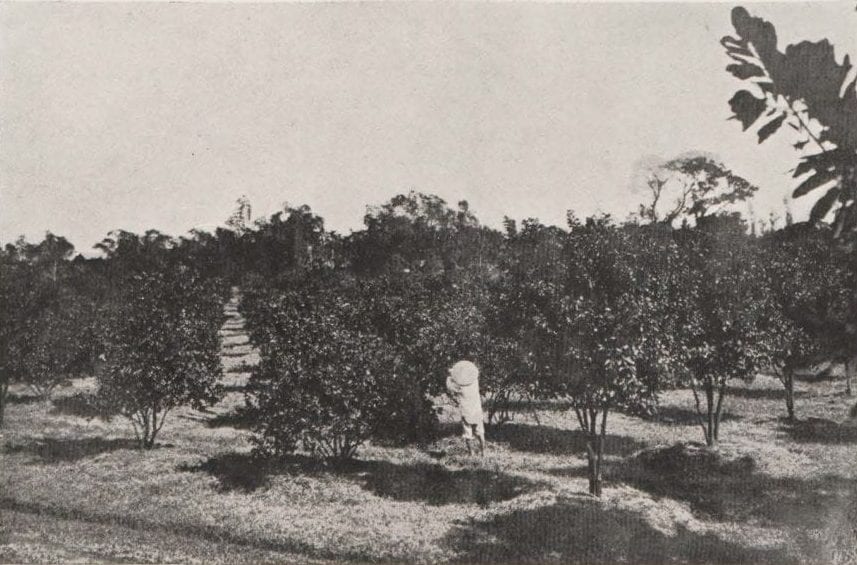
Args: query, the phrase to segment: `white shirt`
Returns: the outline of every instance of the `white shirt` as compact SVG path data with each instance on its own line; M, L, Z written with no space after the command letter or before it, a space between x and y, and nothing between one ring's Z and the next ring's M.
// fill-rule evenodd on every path
M461 411L461 415L465 422L469 424L477 424L483 421L483 415L479 390L478 380L469 385L463 386L458 385L451 377L448 377L446 383L448 392L453 401L458 405Z

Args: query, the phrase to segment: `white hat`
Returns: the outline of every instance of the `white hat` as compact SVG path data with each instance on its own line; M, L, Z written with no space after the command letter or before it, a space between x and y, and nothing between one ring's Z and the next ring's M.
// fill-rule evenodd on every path
M450 371L451 377L456 384L460 386L466 386L475 383L478 379L479 371L476 365L469 361L459 361L453 365Z

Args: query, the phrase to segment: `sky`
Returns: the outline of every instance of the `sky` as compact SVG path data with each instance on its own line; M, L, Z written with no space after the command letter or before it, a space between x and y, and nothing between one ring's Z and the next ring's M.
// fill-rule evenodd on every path
M640 163L700 150L715 155L731 169L761 187L752 205L756 216L785 215L784 201L795 185L789 174L799 158L785 129L761 145L731 117L727 101L742 84L724 70L729 61L718 41L731 32L730 3L599 4L559 3L130 4L4 3L0 6L0 243L22 236L38 241L47 230L66 237L83 253L116 228L139 232L154 228L175 236L223 225L241 194L248 196L256 216L272 214L284 205L309 204L331 229L344 233L360 228L365 210L409 189L436 194L453 204L464 198L484 224L499 226L504 215L562 225L569 208L579 216L608 212L622 219L646 198L634 179ZM857 15L853 2L746 3L750 12L775 23L781 44L829 38L841 54L857 55ZM789 202L797 218L805 216L815 196Z

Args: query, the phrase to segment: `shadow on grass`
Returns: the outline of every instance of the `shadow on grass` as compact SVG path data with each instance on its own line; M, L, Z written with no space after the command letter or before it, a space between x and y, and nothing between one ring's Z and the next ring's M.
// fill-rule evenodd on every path
M80 392L70 396L57 398L52 400L53 407L50 412L54 414L72 415L90 420L102 415L103 411L99 407L95 395L91 393Z
M22 444L7 444L2 451L7 454L18 454L23 453L37 456L48 464L68 462L72 462L104 453L124 449L136 449L140 446L135 439L105 439L100 437L90 438L47 438L34 439Z
M574 563L589 564L637 563L656 564L680 562L685 563L761 563L782 564L799 562L782 550L761 550L743 547L709 534L701 535L679 527L675 536L668 536L653 528L638 515L616 508L607 509L597 501L581 497L564 499L552 505L506 513L484 522L456 526L444 541L460 555L455 562L466 563Z
M12 393L8 393L6 398L6 402L11 405L14 404L30 404L37 403L41 401L41 397L33 395L20 395Z
M226 357L244 357L249 355L252 353L252 349L241 350L237 350L237 346L236 348L229 348L225 350L221 351L221 356ZM246 344L242 345L243 348Z
M803 527L820 527L830 523L832 512L846 504L857 504L857 480L831 476L824 476L808 480L793 478L779 478L756 472L754 459L747 455L731 458L697 444L677 444L669 447L649 449L618 465L611 465L608 480L612 482L620 481L634 486L655 495L684 501L690 504L692 511L705 518L738 522L756 521L767 525Z
M523 398L521 399L512 399L507 402L507 406L510 412L518 412L526 414L534 410L554 412L564 412L569 410L570 404L561 400L553 400L531 399Z
M245 362L241 362L232 367L225 370L226 373L251 373L256 366Z
M437 506L449 504L476 504L482 506L514 498L537 487L536 483L517 477L484 469L472 469L450 470L441 465L422 463L414 465L397 465L387 462L367 462L367 469L363 471L365 487L376 495L400 501L409 501L422 502Z
M773 400L785 403L785 388L767 388L763 389L759 388L727 387L726 392L726 398L732 397L750 400ZM806 397L806 391L794 391L795 398Z
M204 472L217 478L220 491L236 491L251 492L268 484L268 478L274 470L272 465L268 460L256 458L246 454L229 453L211 458L196 465L182 464L177 467L178 472Z
M857 443L857 425L841 424L831 420L811 417L804 420L797 420L793 422L786 422L780 426L779 430L787 433L795 441L803 443L838 444Z
M486 437L488 441L506 443L513 450L542 454L569 455L585 453L587 442L586 434L579 430L567 430L544 426L508 423L500 426L489 426L486 431ZM605 438L605 455L626 455L643 448L645 444L626 436L607 434Z
M699 425L699 416L695 410L672 406L659 406L658 411L654 414L644 414L646 415L635 414L635 416L647 421L670 425L687 426L694 426ZM736 421L741 420L743 417L724 411L721 415L721 422Z
M366 489L380 497L403 501L423 502L435 506L451 504L475 504L486 506L492 503L511 499L540 485L528 480L484 469L451 470L439 464L420 463L412 465L403 465L382 461L353 460L334 464L327 464L306 456L292 455L275 461L257 458L249 454L228 453L215 457L197 465L180 465L177 470L189 472L205 472L217 478L221 490L251 492L268 484L270 477L274 475L335 476L359 483Z
M238 407L231 411L220 414L206 420L206 424L209 428L230 427L240 429L251 429L256 420L252 415L252 413L244 407ZM241 387L242 392L245 389Z

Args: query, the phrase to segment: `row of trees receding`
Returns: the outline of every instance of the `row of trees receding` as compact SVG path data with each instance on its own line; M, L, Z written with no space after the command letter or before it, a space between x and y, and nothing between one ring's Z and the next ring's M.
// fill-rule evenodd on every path
M661 222L646 214L623 223L602 215L581 220L570 213L566 227L546 226L536 220L506 221L502 232L481 225L463 201L454 209L439 198L411 192L367 212L364 229L345 237L326 231L322 220L305 207L289 209L259 222L177 240L152 231L142 236L117 231L102 243L104 259L70 261L71 248L53 235L37 246L21 241L3 250L2 300L9 324L3 324L3 383L18 379L46 398L65 378L94 373L99 377L98 411L128 417L144 447L151 447L169 412L177 405L201 406L217 401L220 370L218 331L229 286L243 286L243 310L261 359L247 392L260 452L279 454L303 448L322 457L351 457L368 438L426 442L436 429L435 397L442 394L445 371L457 358L472 358L481 368L489 420L499 424L510 419L514 402L538 399L564 400L588 437L591 491L599 493L603 446L611 411L656 413L659 392L678 386L691 388L705 442L714 446L720 437L720 417L731 381L769 371L783 380L788 417L794 417L794 371L824 361L850 363L855 355L857 266L853 252L824 225L796 224L761 234L752 233L740 216L722 208L737 178L718 164L718 184L700 180L712 170L707 157L692 178L711 195L713 185L722 195L715 199L689 198L693 205ZM265 252L241 254L258 246Z
M223 321L223 304L229 288L221 280L203 275L191 257L167 237L152 231L142 236L119 231L101 244L107 258L86 260L79 256L72 261L73 246L63 238L49 233L43 243L30 244L23 240L5 246L1 254L0 303L5 320L0 331L0 420L1 424L10 382L22 382L46 402L56 388L77 377L96 376L98 393L79 397L90 413L109 418L120 415L130 421L141 447L152 448L168 414L176 406L190 404L198 407L215 402L221 394L217 382L221 374L219 330Z
M429 399L441 393L446 369L458 358L471 358L481 367L489 419L500 424L509 417L512 400L562 399L588 435L591 491L599 494L603 446L611 411L657 412L658 392L679 386L691 388L701 430L708 445L716 445L720 435L720 419L731 380L751 378L763 371L783 379L788 416L794 418L794 371L825 361L846 361L854 358L857 270L854 256L826 227L800 223L756 236L738 215L721 210L707 214L696 207L690 222L617 222L605 215L581 220L570 214L566 228L507 220L503 233L481 226L463 202L456 211L434 197L413 193L399 196L367 215L366 229L342 239L318 236L314 250L317 260L275 279L258 278L246 285L242 307L262 357L249 397L262 451L283 452L301 447L324 456L349 457L364 440L385 435L420 441L430 437L435 412Z

